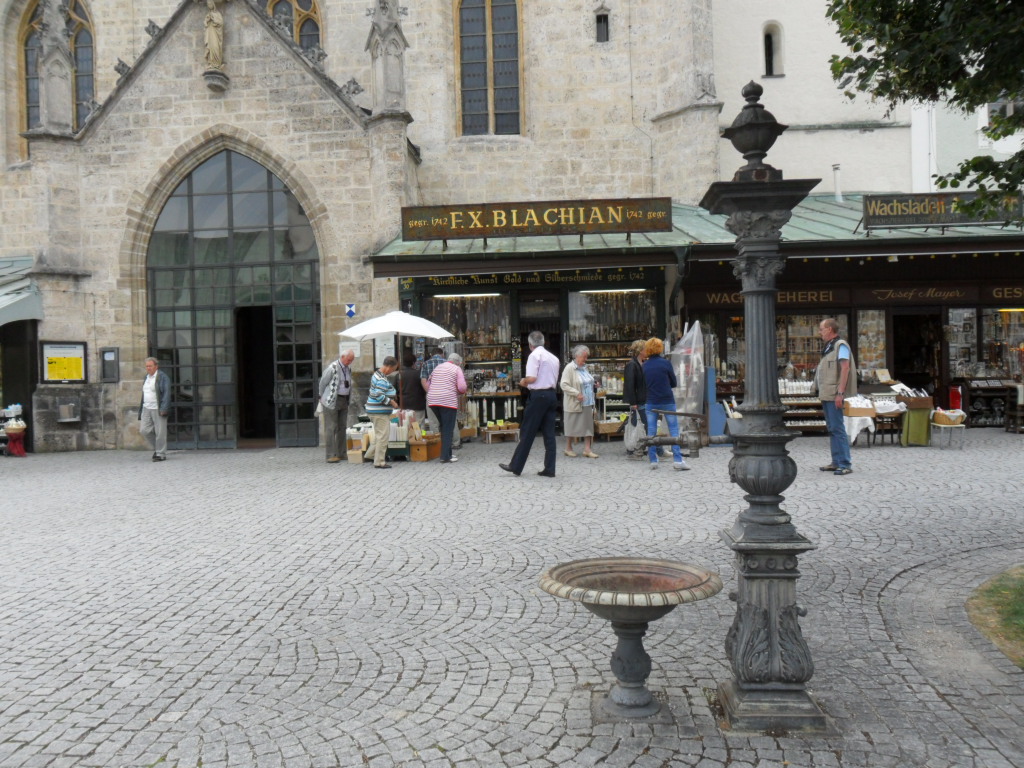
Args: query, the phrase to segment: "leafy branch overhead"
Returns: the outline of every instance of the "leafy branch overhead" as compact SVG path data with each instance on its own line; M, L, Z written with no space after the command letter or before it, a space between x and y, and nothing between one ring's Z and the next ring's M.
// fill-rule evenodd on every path
M874 97L891 107L906 103L943 102L967 114L996 103L1000 108L990 110L986 135L994 141L1024 131L1024 46L1020 45L1024 27L1024 3L1019 0L828 0L827 15L837 26L841 41L851 49L848 55L831 57L831 73L851 99L859 93ZM1004 195L1018 193L1024 188L1024 151L1019 151L1003 161L982 155L963 161L955 172L937 179L942 188L975 187L980 195L972 205L976 212L995 211Z

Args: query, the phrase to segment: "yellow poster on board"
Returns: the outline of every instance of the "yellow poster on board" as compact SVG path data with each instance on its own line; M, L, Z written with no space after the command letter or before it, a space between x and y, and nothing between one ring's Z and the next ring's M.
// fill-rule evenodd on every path
M44 380L49 381L82 381L86 379L85 368L85 343L56 343L44 342L42 346L45 363Z

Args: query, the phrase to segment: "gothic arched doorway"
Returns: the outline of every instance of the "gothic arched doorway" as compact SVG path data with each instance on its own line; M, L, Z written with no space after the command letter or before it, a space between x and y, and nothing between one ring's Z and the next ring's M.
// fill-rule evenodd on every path
M225 149L198 166L180 183L162 209L150 241L147 257L149 348L174 383L168 445L178 448L236 447L239 440L275 441L278 446L317 445L319 424L314 412L321 355L319 327L319 256L313 230L300 204L279 178L262 165L237 152Z

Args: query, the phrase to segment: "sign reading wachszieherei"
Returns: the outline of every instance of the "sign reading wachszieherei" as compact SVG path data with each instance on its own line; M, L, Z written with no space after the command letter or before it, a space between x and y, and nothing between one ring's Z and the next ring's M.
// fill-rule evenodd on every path
M959 203L975 199L975 193L966 192L960 193L895 194L891 195L865 195L863 199L863 209L864 225L866 229L941 226L995 225L1021 216L1021 198L1009 195L1005 200L1001 213L994 218L985 219L978 215L968 215L960 210Z
M402 207L403 240L462 239L470 238L649 232L672 231L671 197L658 198L502 203L412 207Z

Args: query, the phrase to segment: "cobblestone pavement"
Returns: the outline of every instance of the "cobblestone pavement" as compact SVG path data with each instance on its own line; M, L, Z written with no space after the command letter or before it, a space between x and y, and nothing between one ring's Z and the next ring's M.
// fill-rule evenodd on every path
M802 557L799 602L808 612L801 624L817 668L808 688L836 725L837 736L809 738L721 731L713 698L718 683L731 678L722 643L732 618L733 554L718 538L743 506L741 490L728 482L729 447L706 448L684 474L624 459L621 443L599 443L600 460L559 458L557 479L539 477L541 445L519 479L497 469L512 454L510 445L467 444L454 465L398 463L389 473L351 464L327 465L318 449L174 453L162 464L139 452L67 453L0 460L5 495L0 514L0 767L271 768L394 766L635 766L639 768L831 766L1024 766L1024 675L969 625L962 603L978 584L1023 560L1024 438L993 429L968 430L965 451L880 446L854 448L854 474L841 478L816 471L828 458L823 438L798 438L790 448L801 469L785 503L800 531L819 546ZM669 706L672 717L661 723L601 724L591 716L591 701L610 686L611 630L581 607L539 591L538 576L547 566L582 557L626 554L679 559L720 570L727 588L717 597L680 608L652 625L645 643L655 665L648 684Z

